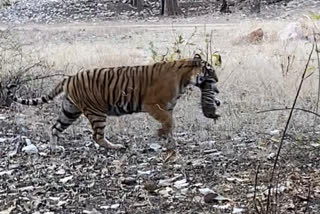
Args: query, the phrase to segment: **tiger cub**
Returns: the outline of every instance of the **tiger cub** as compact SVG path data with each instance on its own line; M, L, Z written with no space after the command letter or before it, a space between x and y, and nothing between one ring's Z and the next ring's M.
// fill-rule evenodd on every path
M213 78L209 77L210 78L204 77L201 83L198 87L200 88L201 92L201 103L202 111L205 117L213 119L214 119L215 122L221 116L215 112L217 112L217 107L220 106L221 102L215 96L219 91L216 85L216 81Z

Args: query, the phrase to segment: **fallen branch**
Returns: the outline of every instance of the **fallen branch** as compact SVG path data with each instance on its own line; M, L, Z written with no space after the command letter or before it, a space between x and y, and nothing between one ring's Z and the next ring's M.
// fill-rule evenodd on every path
M270 180L270 184L268 189L267 206L266 213L269 213L270 201L272 185L274 177L274 174L276 169L280 154L283 144L286 133L289 127L290 122L295 108L296 103L300 94L301 89L308 69L309 64L311 60L311 57L313 53L315 46L315 44L313 44L305 68L303 73L301 79L294 101L290 110L290 113L286 123L285 128L280 141L279 146L275 159L274 164L271 175Z
M258 113L263 113L276 111L291 110L297 110L312 114L318 117L320 117L320 114L317 113L306 109L300 108L289 108L285 107L287 108L278 108L266 110L264 110L256 112L256 113L260 114Z

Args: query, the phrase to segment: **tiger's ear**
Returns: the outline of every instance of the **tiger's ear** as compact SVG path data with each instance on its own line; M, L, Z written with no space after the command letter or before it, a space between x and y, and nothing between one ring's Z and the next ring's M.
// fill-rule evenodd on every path
M193 65L197 67L200 67L202 64L202 60L200 54L195 54L193 60Z

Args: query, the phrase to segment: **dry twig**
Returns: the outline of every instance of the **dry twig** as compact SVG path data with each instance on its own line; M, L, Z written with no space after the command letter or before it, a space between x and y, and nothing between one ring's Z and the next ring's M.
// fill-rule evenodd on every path
M315 46L313 43L305 68L303 73L301 79L294 101L290 110L290 113L286 123L284 131L282 135L278 150L275 159L274 164L271 175L270 180L270 182L268 190L267 204L267 208L266 213L269 213L270 204L271 194L272 185L274 178L275 171L277 166L280 154L286 134L287 131L293 114L294 108L295 110L296 103L300 94L301 89L304 81L305 80L305 76L309 65Z
M318 117L320 117L320 114L317 113L306 109L300 108L289 108L285 107L287 108L277 108L266 110L264 110L256 112L257 113L263 113L275 111L291 110L297 110L312 114Z

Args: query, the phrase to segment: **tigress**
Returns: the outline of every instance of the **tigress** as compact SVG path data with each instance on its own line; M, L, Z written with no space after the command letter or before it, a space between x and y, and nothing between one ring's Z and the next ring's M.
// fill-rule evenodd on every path
M74 75L65 78L47 95L34 99L24 99L18 98L13 95L12 89L16 85L8 85L9 95L15 102L26 105L36 105L47 103L63 92L64 94L61 111L56 123L52 126L51 131L50 144L52 149L56 148L58 136L62 132L83 114L89 121L93 130L93 138L95 142L106 149L119 149L126 148L122 145L109 142L104 136L104 132L107 116L118 116L140 112L147 112L156 120L161 123L162 127L158 131L158 135L166 137L171 135L174 125L172 113L178 99L185 92L187 85L194 85L199 87L204 76L210 76L218 83L218 78L214 68L207 62L201 59L200 54L195 54L193 58L183 59L172 61L165 61L147 65L114 67L89 69L80 71Z

